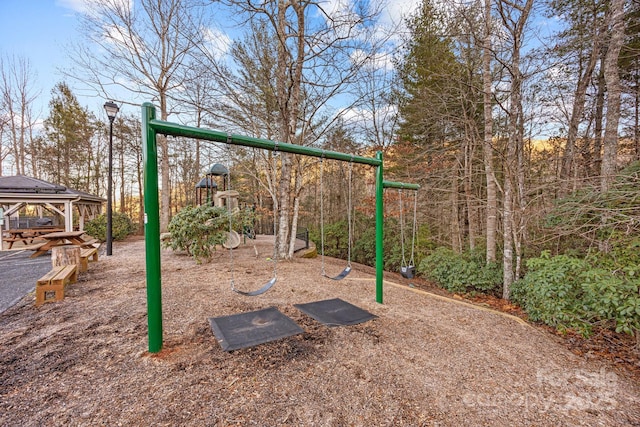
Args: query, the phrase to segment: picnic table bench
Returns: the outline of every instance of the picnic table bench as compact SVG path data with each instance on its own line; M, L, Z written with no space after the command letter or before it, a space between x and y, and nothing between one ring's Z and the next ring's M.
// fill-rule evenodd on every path
M48 252L52 248L56 246L67 244L67 242L82 247L89 247L98 241L95 239L89 239L85 240L82 236L86 233L83 231L74 231L70 232L55 232L41 235L40 237L45 240L44 244L38 246L34 245L28 248L35 251L31 256L32 259Z
M89 247L87 248L82 248L80 252L80 256L81 262L80 267L80 271L83 272L88 270L88 265L89 261L98 262L98 248L94 247Z

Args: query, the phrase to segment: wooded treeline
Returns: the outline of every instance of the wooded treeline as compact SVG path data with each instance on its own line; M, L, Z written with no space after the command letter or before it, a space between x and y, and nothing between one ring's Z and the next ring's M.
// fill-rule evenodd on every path
M564 250L566 230L546 226L545 219L558 203L584 190L604 195L614 186L619 172L640 158L640 4L625 0L481 1L445 3L424 0L405 26L382 25L382 5L372 2L317 3L294 0L199 2L184 0L138 0L134 9L121 2L98 2L94 11L82 17L86 40L76 45L75 69L66 76L81 82L108 100L114 88L129 90L132 99L155 102L163 119L280 141L366 155L384 151L387 179L420 183L418 221L430 246L447 246L458 252L482 250L486 261L503 265L503 297L510 298L510 285L522 275L527 254L536 255L543 249ZM108 124L101 113L82 107L67 83L59 83L52 91L46 117L34 116L34 99L45 95L34 92L34 73L27 59L4 55L1 66L0 98L0 174L26 174L100 195L105 195ZM160 142L162 227L166 227L172 214L195 202L194 186L213 163L231 164L233 184L248 205L256 204L267 219L275 205L279 253L291 257L297 225L319 226L320 166L317 159L238 148L217 147L173 137ZM116 209L142 221L140 122L137 109L126 109L114 122ZM326 161L323 187L326 223L344 220L346 213L345 165ZM613 205L599 212L598 225L579 235L580 246L607 251L612 246L611 221L620 219ZM354 204L359 212L367 214L373 203L371 170L354 168ZM208 19L214 11L224 10L242 24L243 32L233 41L213 27ZM638 210L625 207L628 234L638 233ZM393 202L387 214L395 215Z

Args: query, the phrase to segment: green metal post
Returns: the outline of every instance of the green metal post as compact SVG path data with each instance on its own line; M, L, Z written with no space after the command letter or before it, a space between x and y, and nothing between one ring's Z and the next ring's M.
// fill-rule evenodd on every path
M156 108L148 102L142 105L142 134L144 177L144 205L146 264L147 296L148 331L148 344L149 352L156 353L162 349L163 339L162 316L161 279L160 241L160 228L158 190L158 170L156 132L148 123L155 118Z
M383 246L384 238L384 190L382 152L376 152L376 157L380 162L376 170L376 212L375 210L376 220L375 222L376 226L376 301L381 304L383 303L383 282L384 260L384 250Z

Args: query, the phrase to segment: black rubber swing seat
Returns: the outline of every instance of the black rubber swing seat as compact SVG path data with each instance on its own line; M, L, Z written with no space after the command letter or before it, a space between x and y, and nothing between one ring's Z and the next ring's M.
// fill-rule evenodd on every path
M341 273L336 276L332 277L325 274L324 273L324 277L328 278L332 280L341 280L345 278L351 271L351 267L349 266L347 266Z
M278 278L274 277L268 282L260 288L258 290L247 292L239 290L232 286L232 290L237 293L242 295L249 296L256 296L264 293L267 291L276 283L277 279Z
M416 269L414 265L409 265L405 266L402 266L400 270L401 275L405 278L410 279L414 278L415 276Z

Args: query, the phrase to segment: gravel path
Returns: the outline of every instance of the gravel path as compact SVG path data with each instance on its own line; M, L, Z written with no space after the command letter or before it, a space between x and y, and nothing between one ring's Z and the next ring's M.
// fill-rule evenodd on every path
M0 313L12 306L28 293L34 291L36 280L51 269L51 259L50 255L44 255L33 259L29 258L33 252L24 250L16 251L0 251Z

